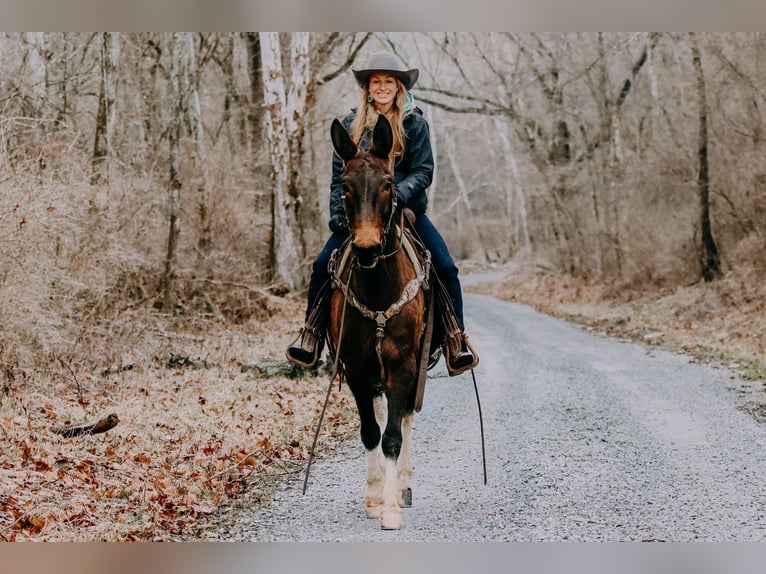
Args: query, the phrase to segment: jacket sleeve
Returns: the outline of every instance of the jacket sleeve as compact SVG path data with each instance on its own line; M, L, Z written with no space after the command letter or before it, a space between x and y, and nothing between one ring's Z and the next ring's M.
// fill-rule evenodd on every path
M409 166L410 170L396 185L398 199L401 203L412 207L417 204L425 204L425 198L420 197L432 183L434 170L434 162L430 140L429 125L424 119L415 124L408 132L406 144L409 148L410 156Z
M343 186L340 178L342 173L343 167L342 161L334 152L332 155L332 175L330 193L330 215L329 226L332 232L338 233L346 231L348 227L345 210L342 197L343 191Z

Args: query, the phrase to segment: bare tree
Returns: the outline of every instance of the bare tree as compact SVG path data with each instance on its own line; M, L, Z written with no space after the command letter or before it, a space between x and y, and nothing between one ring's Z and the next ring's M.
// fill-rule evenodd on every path
M301 177L304 151L303 144L305 137L305 123L307 111L307 92L310 80L309 33L292 33L291 39L290 80L286 96L286 130L288 139L289 155L289 176L288 191L295 211L294 215L297 225L296 234L300 244L301 255L305 255L306 247L303 237L303 227L300 223L300 212L303 201L303 188Z
M249 32L245 34L248 54L248 74L250 82L250 103L248 116L250 124L251 134L250 141L257 142L261 140L261 132L263 120L263 103L264 99L262 81L262 70L261 41L259 33ZM251 148L251 155L253 151Z
M186 59L185 73L182 74L185 95L188 99L188 114L191 134L194 141L197 159L202 181L200 187L197 205L197 212L199 220L200 232L197 246L199 262L204 263L211 245L211 223L210 219L211 185L208 166L209 162L203 128L198 85L198 73L195 44L193 34L187 32L182 35L185 49Z
M299 284L298 253L296 244L295 221L294 215L300 206L300 200L289 193L290 173L290 137L286 117L288 108L278 33L260 32L260 39L262 62L262 81L264 89L264 101L267 112L267 131L272 164L273 230L272 261L276 277L285 283L291 290Z
M113 153L113 136L116 90L117 77L116 70L116 63L119 57L119 34L115 33L106 32L102 33L101 59L101 76L98 111L92 160L92 170L91 183L96 183L102 181L109 181L110 157Z
M700 264L702 278L708 282L713 280L721 275L720 259L717 246L712 233L710 217L710 203L709 199L710 183L708 156L709 143L708 138L708 109L705 84L705 79L698 39L695 33L690 33L690 44L695 72L698 97L698 116L699 120L698 153L699 164L698 179L698 189L700 205L700 235L701 239Z
M173 110L169 136L170 163L169 182L169 228L165 263L164 282L164 299L163 306L166 311L174 313L177 299L177 292L178 266L177 259L178 241L180 233L180 200L181 190L179 150L184 103L182 87L184 68L183 62L186 49L183 34L175 33L173 37L170 77Z
M508 165L510 177L506 177L504 188L506 203L506 216L515 223L508 226L508 248L509 256L513 254L513 248L519 247L528 252L531 247L531 240L528 225L527 201L520 178L518 164L507 131L507 126L498 118L494 118L494 124L498 137L500 138L502 154Z
M48 86L47 79L48 74L47 67L47 58L45 55L46 33L42 32L27 32L23 34L26 45L26 49L24 55L24 61L29 89L27 96L30 99L35 110L35 115L39 116L42 111L43 105L47 99L47 90Z

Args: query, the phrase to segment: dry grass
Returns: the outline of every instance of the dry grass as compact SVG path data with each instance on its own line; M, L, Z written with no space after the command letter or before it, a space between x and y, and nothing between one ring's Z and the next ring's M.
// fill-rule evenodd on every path
M184 320L138 311L122 316L114 329L133 339L135 360L130 371L113 364L111 374L63 369L59 371L5 369L0 392L0 456L0 540L93 541L132 540L173 540L205 538L205 530L213 525L217 515L244 501L264 501L278 482L302 474L327 386L326 377L284 378L259 378L251 372L242 372L242 366L261 359L281 357L302 313L302 300L276 299L271 303L279 306L267 321L253 320L237 327L209 319ZM348 394L334 391L319 441L321 457L355 432L356 425ZM97 419L113 411L121 422L107 433L66 439L53 432L57 426Z
M167 224L164 188L150 175L115 178L110 186L91 186L75 166L89 164L66 155L63 165L41 169L35 160L13 166L0 162L0 244L0 441L0 540L92 541L202 539L217 517L239 503L264 501L279 482L302 474L327 388L326 376L260 378L242 366L265 359L279 359L302 319L304 297L277 297L262 286L265 228L254 203L256 183L243 186L236 168L219 174L215 210L216 241L208 275L197 270L195 214L184 212L179 257L179 304L172 315L159 308ZM322 456L357 430L348 393L334 393L323 427L317 455ZM105 433L65 439L54 431L61 426L98 420L112 412L119 417L119 425Z
M260 360L281 359L285 347L300 322L304 299L261 294L246 320L238 322L216 315L167 316L145 308L127 309L110 320L91 321L84 327L91 350L100 336L104 341L104 357L119 357L120 361L88 369L82 361L37 368L24 366L2 355L0 402L0 480L5 488L0 497L0 540L90 541L203 539L217 521L242 504L267 503L270 493L287 479L301 477L328 382L323 376L261 378L241 367ZM476 288L480 291L531 305L547 313L579 322L594 331L685 351L742 369L744 376L762 379L766 320L766 288L751 267L747 274L730 271L720 282L654 290L632 286L609 286L550 274L514 272L502 280ZM349 393L334 392L320 438L320 457L356 434L357 422ZM56 427L96 419L114 412L121 422L107 433L66 439L55 433Z
M751 237L738 245L737 262L717 281L663 287L633 281L629 284L607 284L530 269L512 272L503 280L477 287L477 291L494 295L501 299L527 304L545 313L578 323L595 332L689 353L703 360L713 360L737 369L747 378L766 380L766 270L758 258L760 241Z

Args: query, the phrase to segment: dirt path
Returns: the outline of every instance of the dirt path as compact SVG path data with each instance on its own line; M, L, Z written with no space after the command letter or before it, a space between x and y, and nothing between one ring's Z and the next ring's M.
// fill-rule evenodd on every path
M766 458L766 428L740 406L763 399L760 384L744 381L729 371L691 362L689 357L594 335L574 325L540 314L528 307L480 295L466 295L468 327L482 360L477 372L483 408L487 443L489 485L483 486L478 422L470 375L449 379L439 366L429 380L423 408L414 428L414 506L404 512L404 527L398 532L381 532L376 521L365 519L362 505L365 461L361 445L355 440L335 458L315 464L308 493L302 496L300 479L276 496L270 509L243 513L217 533L219 539L263 541L627 541L650 540L761 541L766 539Z

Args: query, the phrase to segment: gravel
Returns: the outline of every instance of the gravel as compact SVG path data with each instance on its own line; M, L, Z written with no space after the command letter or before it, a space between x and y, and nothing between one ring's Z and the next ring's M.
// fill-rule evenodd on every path
M481 360L476 373L483 411L487 454L488 484L484 486L477 405L470 373L450 378L441 364L431 373L413 435L413 507L404 510L404 524L400 531L380 531L378 521L365 519L363 507L365 460L362 443L355 439L333 459L316 461L312 469L307 495L302 495L302 476L276 495L269 509L245 511L231 519L212 539L247 541L306 541L361 542L392 541L759 541L766 539L766 457L765 427L739 406L750 401L764 402L761 383L744 381L729 370L692 362L690 357L600 336L563 321L540 314L529 307L474 294L465 295L467 327Z

